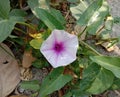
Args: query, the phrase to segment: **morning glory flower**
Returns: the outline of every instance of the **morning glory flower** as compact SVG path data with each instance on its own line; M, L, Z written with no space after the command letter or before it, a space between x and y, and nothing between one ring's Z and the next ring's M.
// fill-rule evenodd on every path
M62 66L64 66L68 65L74 61L76 60L76 56L78 45L78 39L76 35L70 34L67 32L63 30L53 30L51 34L42 44L40 50L41 52L51 65L55 68Z

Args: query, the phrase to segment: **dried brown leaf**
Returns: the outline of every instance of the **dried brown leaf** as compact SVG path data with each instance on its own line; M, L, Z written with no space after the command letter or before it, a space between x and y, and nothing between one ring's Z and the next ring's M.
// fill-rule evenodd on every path
M20 81L20 72L18 64L15 58L14 57L13 53L11 51L5 44L1 43L0 44L0 97L5 97L11 93L15 88L16 86Z
M24 68L29 68L32 64L32 63L35 59L32 55L32 51L31 50L29 51L25 51L23 56L22 65Z

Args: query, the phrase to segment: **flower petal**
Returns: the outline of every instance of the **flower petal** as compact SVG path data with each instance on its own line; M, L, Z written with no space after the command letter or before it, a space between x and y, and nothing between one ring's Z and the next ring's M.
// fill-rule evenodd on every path
M45 42L44 41L40 49L41 52L52 66L55 68L61 66L65 66L71 63L76 60L76 54L78 46L78 40L77 36L73 35L68 33L63 30L56 30L52 31L52 33ZM64 45L63 47L65 48L61 51L57 53L53 49L55 43L63 43Z

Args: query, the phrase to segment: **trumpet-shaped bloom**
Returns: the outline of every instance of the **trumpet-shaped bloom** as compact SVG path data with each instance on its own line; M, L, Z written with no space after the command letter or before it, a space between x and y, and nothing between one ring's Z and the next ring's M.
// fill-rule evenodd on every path
M56 30L52 31L51 35L45 40L41 46L40 50L41 52L51 65L55 68L61 66L65 66L71 63L76 60L76 56L78 45L78 40L77 36L73 35L74 34L69 34L69 33L63 30Z

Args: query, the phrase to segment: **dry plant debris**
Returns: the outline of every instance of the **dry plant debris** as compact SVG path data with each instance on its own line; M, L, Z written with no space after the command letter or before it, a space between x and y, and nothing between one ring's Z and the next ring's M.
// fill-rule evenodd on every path
M9 47L2 43L0 45L0 97L5 97L11 93L15 88L20 81L20 72L19 67L17 61L14 57L14 56L12 52L9 48Z

